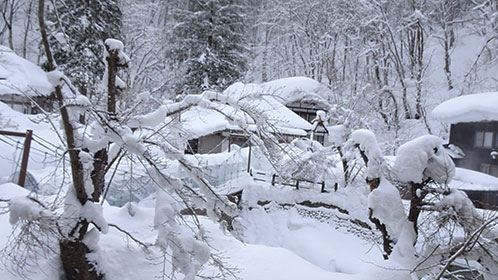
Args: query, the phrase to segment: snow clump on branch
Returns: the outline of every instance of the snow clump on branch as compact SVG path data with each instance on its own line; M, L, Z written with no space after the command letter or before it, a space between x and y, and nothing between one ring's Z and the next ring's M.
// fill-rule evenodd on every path
M443 146L443 140L437 136L429 135L425 135L410 141L404 144L398 149L396 158L393 169L401 181L408 182L421 183L427 179L431 179L438 183L448 183L454 175L455 171L455 166L453 162L446 152Z

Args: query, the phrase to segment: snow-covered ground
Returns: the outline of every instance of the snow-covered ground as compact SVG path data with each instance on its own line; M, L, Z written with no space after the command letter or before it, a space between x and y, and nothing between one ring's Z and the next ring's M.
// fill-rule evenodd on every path
M413 263L396 260L384 262L376 233L361 230L347 219L357 219L368 224L367 211L367 189L352 187L335 192L322 194L318 190L298 191L288 187L276 187L266 183L254 183L250 177L238 177L220 188L222 193L228 193L243 185L245 189L242 204L244 208L238 219L237 229L233 234L222 230L219 225L204 217L199 218L202 225L206 230L213 251L219 253L227 265L235 268L238 277L249 280L258 279L411 279L408 270ZM147 253L131 239L114 227L110 227L109 232L101 236L99 255L104 260L102 269L107 275L107 279L151 279L160 275L163 268L159 249L151 247ZM104 203L104 216L108 222L118 226L146 244L154 243L158 234L154 227L154 200L153 196L137 204L129 204L120 208ZM52 126L43 122L31 122L37 117L24 115L13 111L1 102L0 121L5 129L18 130L33 129L35 134L57 146L59 142ZM453 187L466 188L471 184L473 188L498 187L498 179L476 172L457 168ZM38 179L52 174L57 162L50 161L53 150L47 150L47 155L42 152L46 147L34 141L35 152L30 160L29 171ZM26 276L35 279L58 279L60 272L60 262L55 254L41 259L37 266L28 268ZM0 148L6 160L1 160L0 173L3 183L7 180L20 151L14 146L2 142ZM209 165L220 165L232 160L238 162L246 160L246 149L238 153L197 156L190 160ZM316 200L335 205L348 211L348 216L335 209L316 208L312 211L303 207L285 207L280 205L294 204L305 200ZM26 196L29 191L11 183L0 184L0 199L9 199L16 196ZM0 212L0 247L5 247L12 230L8 213ZM51 182L41 180L40 192L51 197L40 195L39 199L54 199L58 188ZM0 271L0 279L11 280L21 278L2 265ZM214 267L208 265L202 274L209 276L218 273ZM267 206L257 206L257 200L274 201ZM219 279L235 279L228 276L220 276ZM4 201L0 206L6 206Z
M217 224L204 217L199 218L206 231L213 249L223 257L227 265L236 268L237 276L243 279L358 279L368 279L365 271L375 270L373 262L381 260L382 256L378 248L369 241L349 232L347 227L301 215L294 209L282 209L266 213L263 208L244 211L241 221L240 233L244 242L242 242L227 232L222 231ZM102 268L108 279L151 279L161 275L160 253L153 248L146 252L124 234L112 227L107 234L101 236L99 253L104 261ZM154 242L157 234L153 228L154 207L147 201L141 204L127 205L121 208L104 205L104 215L109 223L117 225L141 241L147 244ZM27 272L27 277L41 280L58 278L60 264L56 256L40 260L37 267L31 267L32 273ZM1 191L0 199L9 199L13 197L27 195L28 191L14 184L9 183L0 185ZM0 214L0 246L5 246L11 231L8 214ZM8 280L19 279L19 276L11 274L8 269L1 269L0 279ZM207 267L203 274L210 275L217 272L213 267ZM234 279L232 276L218 279Z

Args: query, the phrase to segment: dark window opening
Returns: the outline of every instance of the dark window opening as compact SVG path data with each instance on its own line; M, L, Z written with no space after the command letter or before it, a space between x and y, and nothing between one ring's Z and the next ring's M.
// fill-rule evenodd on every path
M314 140L318 142L323 145L324 145L324 137L325 139L324 135L315 134L313 138L314 138Z
M192 140L188 140L188 141L185 153L188 154L196 154L198 153L199 139L190 139Z

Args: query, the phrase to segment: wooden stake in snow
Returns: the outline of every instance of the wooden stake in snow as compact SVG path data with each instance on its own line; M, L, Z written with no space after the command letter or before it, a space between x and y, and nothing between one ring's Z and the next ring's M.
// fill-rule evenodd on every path
M22 160L21 165L21 169L19 174L18 185L24 187L25 183L26 173L27 175L27 169L29 157L29 153L31 144L33 130L27 130L26 133L18 132L6 131L0 130L0 135L5 135L19 137L25 137L23 152Z

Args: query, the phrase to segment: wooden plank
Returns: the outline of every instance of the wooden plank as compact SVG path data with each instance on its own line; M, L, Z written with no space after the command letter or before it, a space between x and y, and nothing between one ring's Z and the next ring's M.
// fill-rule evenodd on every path
M0 135L4 135L20 137L26 137L27 133L19 132L8 131L0 130Z

